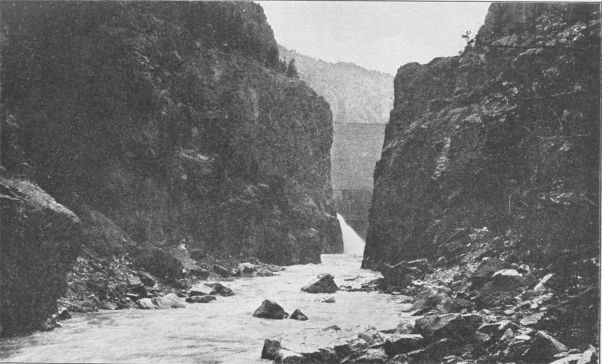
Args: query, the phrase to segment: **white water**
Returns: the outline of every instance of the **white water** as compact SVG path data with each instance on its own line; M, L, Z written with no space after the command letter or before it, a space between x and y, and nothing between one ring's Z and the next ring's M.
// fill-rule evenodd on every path
M205 304L190 304L181 309L104 311L86 314L73 314L74 318L63 322L64 327L50 332L39 332L27 337L0 340L0 360L23 362L103 362L226 363L270 363L259 359L264 338L281 338L285 346L300 352L330 345L363 329L373 326L379 329L393 328L405 317L401 310L409 306L394 296L372 292L350 292L338 291L334 295L336 303L322 303L315 300L331 295L300 292L302 286L314 280L317 274L327 272L333 274L338 285L358 285L380 275L374 272L360 269L361 257L344 255L322 255L323 264L290 266L278 276L261 278L244 278L222 283L234 289L236 296L218 297L217 301ZM290 313L297 307L309 317L309 321L257 319L251 314L265 298L278 302ZM330 325L338 325L342 330L323 330Z
M342 232L344 244L344 253L354 255L363 256L365 244L364 240L357 234L353 228L348 225L343 217L338 213L337 216Z

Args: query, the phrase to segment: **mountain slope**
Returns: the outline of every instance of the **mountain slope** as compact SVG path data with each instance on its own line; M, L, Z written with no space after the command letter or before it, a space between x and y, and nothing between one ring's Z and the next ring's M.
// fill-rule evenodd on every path
M326 99L332 109L334 122L338 124L350 123L385 124L393 104L393 75L365 69L352 63L332 63L306 56L279 45L280 57L288 60L295 59L295 64L299 73L299 77Z

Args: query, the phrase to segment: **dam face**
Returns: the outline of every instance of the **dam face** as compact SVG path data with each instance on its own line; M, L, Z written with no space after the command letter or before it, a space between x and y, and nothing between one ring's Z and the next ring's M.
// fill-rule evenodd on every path
M334 133L331 151L331 174L336 210L343 216L346 221L361 237L365 239L368 225L368 214L371 202L373 186L373 173L376 163L380 158L386 124L334 124Z

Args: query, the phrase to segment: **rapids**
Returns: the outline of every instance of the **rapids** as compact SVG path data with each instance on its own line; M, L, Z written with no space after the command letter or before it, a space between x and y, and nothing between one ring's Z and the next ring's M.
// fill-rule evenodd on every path
M235 295L230 297L218 296L217 301L205 304L188 304L182 309L101 311L96 313L73 314L73 318L62 322L65 327L49 332L38 332L25 337L0 340L0 360L15 362L88 362L241 363L270 363L259 359L264 338L281 338L284 346L297 351L306 351L330 345L371 326L381 329L393 328L407 315L400 311L408 307L395 296L373 292L351 292L339 291L334 294L312 294L301 292L301 287L315 280L317 273L332 273L338 285L358 286L363 282L378 277L379 273L360 269L361 257L342 254L338 255L322 255L322 264L294 265L272 277L242 278L222 283L234 290ZM278 302L289 313L298 308L309 317L309 321L258 319L251 315L265 298ZM317 302L327 296L335 296L336 303ZM341 329L324 329L335 324Z

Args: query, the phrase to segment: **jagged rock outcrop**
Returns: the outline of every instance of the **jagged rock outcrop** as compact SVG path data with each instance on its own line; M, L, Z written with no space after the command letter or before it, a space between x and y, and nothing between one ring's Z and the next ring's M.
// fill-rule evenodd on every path
M26 180L10 176L4 171L0 175L0 335L9 335L28 332L42 327L46 318L57 311L57 299L65 293L67 287L65 278L79 252L82 233L82 223L75 214L57 202L43 190L36 185Z
M484 25L460 56L436 59L425 65L413 63L402 66L396 75L394 108L387 128L382 156L375 170L375 185L363 266L375 268L382 262L395 263L403 259L447 257L449 261L481 259L485 245L492 248L494 256L509 257L549 268L564 277L567 285L595 282L591 264L582 264L598 257L599 195L598 187L599 167L600 48L599 5L573 4L499 4L492 4Z
M342 251L342 243L332 201L329 151L332 140L332 117L327 103L302 82L278 73L278 49L261 7L252 3L54 3L2 3L2 96L4 116L17 124L23 152L28 157L32 178L51 194L77 212L82 211L91 225L86 227L95 250L109 255L148 242L165 249L184 243L191 249L254 257L267 262L283 264L318 262L321 253ZM1 162L7 166L13 164L10 153Z

